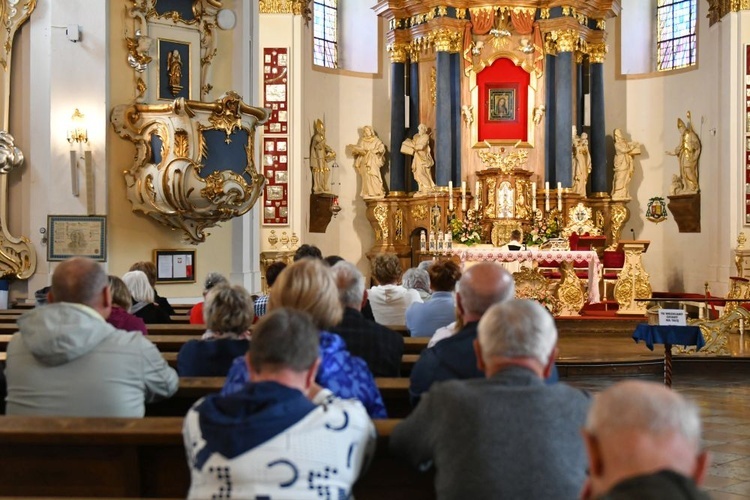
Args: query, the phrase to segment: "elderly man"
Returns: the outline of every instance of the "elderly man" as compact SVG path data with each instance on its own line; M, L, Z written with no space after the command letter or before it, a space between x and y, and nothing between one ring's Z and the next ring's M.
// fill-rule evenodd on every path
M111 297L107 275L97 262L83 258L73 258L58 265L54 272L47 305L26 313L18 320L19 332L14 335L8 345L6 375L8 384L7 413L18 415L86 416L107 417L139 417L144 415L145 403L171 396L178 388L177 372L170 368L155 346L139 332L128 332L117 329L105 321L111 310Z
M626 381L614 385L596 396L587 420L584 435L589 458L590 479L582 498L623 499L709 499L708 495L697 489L703 480L708 461L707 452L700 452L701 426L698 408L677 393L659 384L640 381Z
M374 450L375 432L373 424L360 401L338 399L327 389L323 389L314 382L319 364L319 332L306 312L280 308L267 313L256 325L246 361L253 380L240 391L229 396L211 395L197 402L186 416L183 431L192 480L188 498L211 498L226 497L250 499L273 498L350 498L352 486Z
M491 305L514 298L515 288L513 277L498 264L491 262L482 262L467 269L461 277L456 295L456 306L463 328L452 336L440 342L433 347L424 351L412 370L410 388L411 403L416 404L423 393L429 389L433 382L457 378L461 379L482 377L482 373L477 368L477 362L474 352L473 343L477 335L477 325L482 316Z
M344 307L344 313L342 321L330 330L343 338L350 353L365 360L375 377L400 377L400 369L404 346L404 341L402 335L364 317L361 313L361 309L367 299L364 276L351 262L339 261L331 268L339 291L339 298Z
M478 340L474 342L479 368L486 374L484 379L456 380L435 384L408 418L395 427L390 440L391 451L406 457L415 467L434 463L436 470L436 492L439 499L510 498L551 499L576 498L585 480L586 458L580 432L591 400L586 393L563 384L546 385L543 380L550 370L555 357L557 333L553 319L546 309L535 301L512 300L490 307L478 324Z

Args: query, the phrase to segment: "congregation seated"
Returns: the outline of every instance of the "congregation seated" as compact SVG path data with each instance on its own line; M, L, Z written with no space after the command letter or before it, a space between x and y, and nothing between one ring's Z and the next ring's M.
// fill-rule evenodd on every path
M375 321L382 325L405 325L405 311L411 303L422 301L418 292L413 289L408 289L397 283L403 272L398 257L394 254L380 254L374 258L373 263L372 274L378 285L371 287L367 293Z
M160 307L154 300L155 296L154 291L149 282L147 277L144 272L135 270L127 273L121 278L126 285L133 299L133 304L129 312L134 315L140 318L147 324L163 324L172 322L168 311Z
M208 329L201 340L191 340L185 343L179 351L177 358L177 370L180 376L194 377L203 376L225 376L235 358L247 352L248 347L249 331L254 319L252 298L244 287L224 284L212 288L206 296L203 310L206 324Z
M8 415L94 416L101 417L143 417L146 403L171 396L178 389L178 378L157 349L141 332L119 330L105 321L111 310L111 298L107 275L99 264L87 258L72 258L58 265L54 270L48 305L31 310L18 320L19 333L14 334L7 348L6 374L8 387L7 410Z
M364 318L360 311L367 298L364 277L354 264L344 261L340 261L331 268L333 273L339 293L339 298L344 308L342 320L329 330L334 333L339 335L344 341L350 353L363 358L375 377L399 377L404 346L403 336L373 321Z
M586 456L580 433L591 401L587 394L564 384L545 385L544 378L551 371L556 352L557 334L553 318L543 306L531 300L512 300L492 305L478 324L477 359L484 377L470 380L455 380L433 385L412 413L392 430L390 449L408 460L413 466L423 468L431 464L435 467L435 486L438 498L455 498L568 499L577 498L582 489L586 473Z
M166 310L169 315L175 315L176 313L174 309L166 298L159 296L159 295L155 288L157 275L156 265L150 261L142 261L134 263L130 268L129 271L139 270L144 272L151 286L154 290L154 302L158 304L162 310Z
M708 495L698 489L704 479L708 465L708 454L701 450L701 421L698 407L679 394L661 384L641 381L625 381L612 386L595 396L584 430L584 437L589 459L589 479L582 495L583 499L709 499Z
M257 320L266 313L268 297L273 286L278 276L288 264L282 261L277 261L268 265L265 275L267 289L267 293L260 296L254 301L254 312Z
M413 289L418 293L423 302L431 298L430 276L426 268L416 267L418 268L411 268L405 271L402 278L402 285L407 289ZM430 261L426 261L425 262L430 263Z
M221 274L217 272L211 272L206 275L204 282L204 288L202 294L205 301L205 297L212 288L221 284L229 284L229 281ZM192 307L189 314L189 324L205 324L204 316L203 312L204 302L199 302Z
M372 374L364 360L349 353L341 337L328 330L340 322L343 315L343 307L340 302L338 291L331 269L320 259L303 258L283 270L277 280L274 290L269 299L268 310L285 307L306 312L311 315L320 332L319 345L321 361L316 380L319 385L330 390L337 396L343 398L353 398L361 401L372 418L387 418L385 406ZM241 390L250 378L244 361L242 357L234 359L221 394L227 395Z
M109 283L112 299L112 308L109 316L106 321L111 324L116 328L128 331L138 331L145 335L149 334L145 322L140 318L128 312L132 305L132 298L130 292L124 282L118 276L109 275Z
M431 337L438 329L446 326L455 320L455 300L454 295L456 284L461 276L460 266L451 260L442 260L434 263L428 268L429 281L432 294L429 300L423 303L417 302L412 303L408 308L405 315L407 329L413 337Z
M246 359L253 381L229 396L211 395L197 402L187 414L184 425L184 437L191 476L191 484L188 498L212 498L221 490L235 498L312 498L316 492L328 491L334 498L351 498L351 488L374 454L375 429L360 401L340 399L315 383L316 371L321 361L318 357L318 330L308 313L279 307L271 311L258 322Z

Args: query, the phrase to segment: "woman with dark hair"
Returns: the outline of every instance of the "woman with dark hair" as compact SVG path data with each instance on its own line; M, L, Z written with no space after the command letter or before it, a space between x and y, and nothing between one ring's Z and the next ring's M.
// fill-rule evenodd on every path
M459 267L453 260L443 260L433 263L428 269L430 280L430 286L433 292L431 298L426 302L412 304L406 312L406 325L412 336L417 337L431 337L438 329L446 326L455 320L455 300L454 293L456 284L462 275Z

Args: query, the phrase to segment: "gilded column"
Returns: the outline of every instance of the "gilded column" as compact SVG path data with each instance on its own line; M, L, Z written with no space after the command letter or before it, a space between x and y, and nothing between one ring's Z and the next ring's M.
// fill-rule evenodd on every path
M572 160L572 133L573 119L572 106L574 101L573 92L573 54L578 36L577 32L573 30L564 30L557 33L556 47L557 51L555 66L555 147L555 181L561 183L563 188L571 188L573 183Z
M436 61L437 80L435 142L435 182L437 186L447 186L449 181L452 180L455 140L457 136L453 123L452 101L454 75L452 70L454 66L452 62L459 48L458 45L460 34L446 29L439 29L435 37Z
M605 140L606 135L605 122L604 81L603 65L606 52L606 45L602 43L595 45L590 45L589 49L591 88L591 122L590 145L592 165L591 181L592 185L592 193L605 193L610 191L607 185L606 145Z
M406 139L405 110L405 66L408 50L408 45L399 43L395 43L388 46L391 62L391 142L390 153L391 157L390 168L390 182L389 191L394 192L406 192L405 159L400 150L402 142Z

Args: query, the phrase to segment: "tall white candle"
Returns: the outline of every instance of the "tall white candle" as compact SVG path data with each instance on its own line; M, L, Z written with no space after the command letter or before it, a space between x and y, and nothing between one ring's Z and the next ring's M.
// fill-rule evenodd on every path
M536 191L537 185L536 187L536 182L532 182L531 186L532 194L532 212L535 212L537 208L536 201Z
M562 189L561 182L558 182L557 195L557 210L562 213Z
M466 210L466 199L465 195L463 196L462 197L461 204L461 208L464 213Z
M453 185L452 181L449 181L448 187L449 197L448 209L449 211L453 211L453 192L452 194L453 189Z
M461 186L462 207L462 210L465 211L466 209L466 181L462 181Z
M475 210L479 210L480 192L480 182L476 180L475 184L475 188L474 195L475 196L474 201L474 206Z
M545 182L545 212L549 212L550 208L549 199L549 181Z

